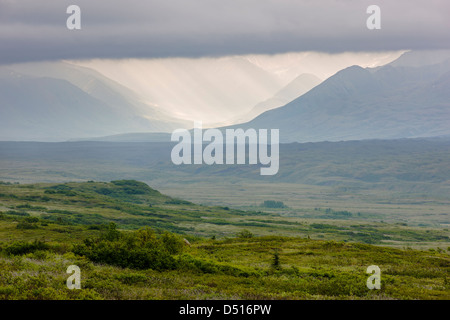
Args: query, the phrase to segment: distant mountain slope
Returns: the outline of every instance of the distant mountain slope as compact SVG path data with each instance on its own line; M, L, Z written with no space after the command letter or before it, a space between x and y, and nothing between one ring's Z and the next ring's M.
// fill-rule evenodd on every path
M112 61L97 61L92 64L92 68L96 67L104 75L136 91L148 101L156 105L166 108L177 117L190 120L192 126L194 120L203 121L204 124L218 123L222 124L239 112L246 111L259 102L270 97L286 84L278 78L241 57L229 57L194 59L179 58L175 59L126 60Z
M169 132L176 128L184 127L186 123L167 115L162 111L145 104L131 91L91 70L61 62L26 64L0 67L0 140L30 140L59 141L77 137L81 138L95 136L100 136L130 132Z
M280 128L280 141L287 142L297 141L302 142L372 139L388 139L450 135L450 52L441 52L426 60L427 53L409 53L405 54L393 63L374 69L366 69L356 66L349 67L337 73L302 96L282 107L265 112L250 122L236 126L243 128Z
M137 112L141 113L154 120L159 120L169 122L176 121L163 108L159 108L148 103L143 103L143 98L138 96L135 92L104 76L98 72L92 69L76 65L63 61L55 61L51 62L27 63L11 65L9 68L28 76L39 77L49 77L59 79L66 80L78 87L90 95L106 103L112 107L118 109L127 108Z
M310 74L301 74L275 94L273 97L257 104L247 113L237 118L235 122L239 123L249 121L256 117L264 112L284 105L307 92L320 83L321 81L317 76Z
M153 104L162 107L176 117L194 121L202 121L205 126L222 126L236 124L235 120L249 112L256 105L274 96L297 77L303 74L313 74L321 79L325 79L342 69L351 65L370 66L380 66L392 61L399 56L400 52L382 52L329 54L317 52L299 52L268 55L240 55L216 57L187 58L139 59L99 59L71 62L77 65L83 65L98 71L105 76L133 90ZM282 106L308 90L306 90L275 106ZM247 117L244 121L251 120Z

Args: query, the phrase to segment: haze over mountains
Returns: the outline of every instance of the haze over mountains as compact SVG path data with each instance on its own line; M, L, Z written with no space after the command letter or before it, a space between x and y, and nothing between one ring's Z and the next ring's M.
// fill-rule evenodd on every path
M79 138L127 132L161 132L185 126L186 122L175 118L165 113L161 110L143 103L135 93L92 70L62 62L49 62L45 63L32 63L0 67L0 140L26 140L59 141L76 137Z
M305 142L374 139L388 139L426 137L450 135L450 51L438 52L408 52L394 62L378 68L362 68L358 66L351 66L339 72L305 94L282 107L264 113L247 123L236 126L242 128L280 128L280 142Z
M314 87L322 82L318 77L312 74L307 74L305 73L300 75L293 80L279 91L272 97L264 101L259 103L252 108L248 113L239 116L233 119L233 122L238 123L246 122L251 120L262 113L266 111L280 107L284 105L307 92Z
M204 127L219 127L228 122L239 128L279 128L281 142L303 142L372 139L390 139L450 135L450 51L432 51L428 52L407 52L393 62L402 52L363 54L352 53L336 55L315 53L301 53L270 56L242 56L190 59L182 58L143 60L106 60L43 62L0 66L0 140L59 141L107 136L94 140L125 141L166 141L174 129L193 127L192 119L204 121Z
M273 98L285 87L290 85L295 79L303 74L313 75L322 81L344 68L352 65L371 66L379 66L390 62L398 57L403 51L392 52L365 52L332 54L316 52L304 52L273 55L251 55L218 57L157 59L99 60L73 61L73 63L94 69L111 79L133 90L146 100L180 118L193 122L202 121L204 126L214 127L235 124L241 119L245 121L252 119L247 114L260 103ZM275 106L280 106L299 96L317 84L306 77L296 80L300 92L295 96L289 95L289 100ZM301 79L306 81L302 84L298 83ZM268 110L264 108L260 112Z

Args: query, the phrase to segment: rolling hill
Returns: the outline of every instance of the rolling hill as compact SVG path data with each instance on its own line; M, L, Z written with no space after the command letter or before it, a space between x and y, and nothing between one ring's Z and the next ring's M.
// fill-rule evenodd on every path
M441 230L408 227L403 225L369 222L361 224L356 220L322 223L318 220L282 216L277 213L234 210L226 207L202 206L165 196L144 183L130 180L116 180L108 183L91 181L80 183L17 185L0 184L0 299L13 300L99 299L118 300L151 299L364 299L449 299L448 272L450 264L448 253L441 246L448 243L448 234ZM410 248L388 248L385 241L408 244L417 239L433 241L438 247L424 251ZM370 264L378 266L382 273L379 291L367 288L367 268ZM67 290L67 269L71 264L81 268L80 290ZM319 213L334 215L341 213L328 210ZM344 212L340 219L347 219L350 212Z

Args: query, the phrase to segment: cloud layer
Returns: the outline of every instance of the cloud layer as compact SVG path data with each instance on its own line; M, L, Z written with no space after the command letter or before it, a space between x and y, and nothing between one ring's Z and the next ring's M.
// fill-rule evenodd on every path
M331 52L450 48L450 21L448 17L450 2L443 0L403 0L393 1L341 0L305 1L289 0L152 0L148 1L136 0L119 1L105 0L90 1L86 0L68 1L38 0L0 0L0 63L63 59L179 57L216 56L235 54L270 54L294 51L320 51ZM366 10L370 4L377 4L381 9L381 30L368 30L366 26L367 15ZM66 10L71 3L81 7L81 30L68 30L66 26L67 15Z

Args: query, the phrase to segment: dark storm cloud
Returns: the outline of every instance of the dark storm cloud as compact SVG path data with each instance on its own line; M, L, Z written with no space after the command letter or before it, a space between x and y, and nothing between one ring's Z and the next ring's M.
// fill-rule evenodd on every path
M450 2L445 0L414 1L408 0L389 1L341 0L306 1L292 0L130 0L124 1L98 0L94 1L82 0L61 1L47 0L0 0L0 63L7 63L24 61L56 59L112 58L222 55L257 53L278 53L290 51L325 51L330 52L411 49L427 49L450 48ZM81 30L70 31L66 27L66 7L76 3L81 9ZM366 9L371 3L381 7L381 30L368 30L366 26Z

